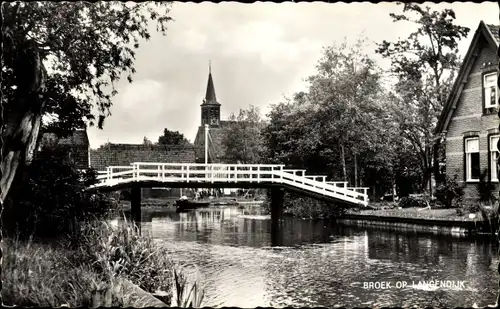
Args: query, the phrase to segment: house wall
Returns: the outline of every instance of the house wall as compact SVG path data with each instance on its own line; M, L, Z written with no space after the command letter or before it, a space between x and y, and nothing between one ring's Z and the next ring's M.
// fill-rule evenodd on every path
M488 169L489 161L488 140L489 134L498 132L498 117L496 113L483 114L483 74L496 70L497 63L496 56L496 51L489 47L484 42L480 47L476 60L473 64L471 71L465 83L463 92L458 100L456 109L454 111L446 135L446 172L448 176L458 175L458 180L465 181L464 168L465 161L464 146L464 137L467 135L479 135L480 169ZM473 199L477 198L477 183L468 183L465 192L466 198ZM498 195L498 184L493 194Z
M223 155L222 142L224 132L223 129L224 125L224 121L221 121L221 126L217 127L210 127L209 132L211 139L212 144L209 149L211 149L216 153L212 153L213 159L212 163L220 163L222 155ZM204 126L200 126L198 129L194 144L198 147L196 156L199 163L204 163L205 157L205 130Z
M90 160L91 167L101 171L105 171L107 166L127 166L134 162L150 162L173 163L195 163L196 147L179 146L159 145L125 144L109 144L104 145L97 149L90 149ZM142 188L142 198L161 198L180 197L180 189L176 188L161 189L149 188Z

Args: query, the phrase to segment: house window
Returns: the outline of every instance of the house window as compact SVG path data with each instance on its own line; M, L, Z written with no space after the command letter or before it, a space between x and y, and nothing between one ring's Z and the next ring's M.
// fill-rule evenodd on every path
M479 137L469 138L465 139L466 167L466 181L474 181L479 180L480 175L479 144Z
M498 96L497 77L497 73L495 72L496 73L492 73L484 75L484 90L485 108L489 108L496 107L498 102Z
M490 177L491 181L498 181L498 169L497 162L499 155L499 154L497 150L497 144L500 136L496 135L498 136L491 136L490 139L490 144L489 148L490 152Z

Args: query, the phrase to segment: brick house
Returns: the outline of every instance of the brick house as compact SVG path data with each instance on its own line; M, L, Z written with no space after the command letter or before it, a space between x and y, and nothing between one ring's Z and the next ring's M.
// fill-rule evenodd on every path
M196 159L196 147L193 146L163 145L127 144L116 144L108 143L101 146L97 149L90 149L90 162L91 166L99 171L105 171L107 166L127 166L134 162L151 162L155 163L159 162L168 163L195 163ZM178 188L141 188L142 198L159 198L180 197L182 191Z
M486 181L490 180L495 185L494 194L498 196L498 169L497 165L498 153L496 147L500 135L499 128L498 107L499 91L497 81L497 70L498 62L497 53L499 42L499 27L495 25L487 25L481 20L476 31L453 86L451 93L438 120L435 133L443 135L446 140L446 174L451 177L456 174L460 182L466 182L465 197L469 199L476 199L478 195L478 185L481 173L486 172Z
M127 144L115 144L109 143L99 147L98 149L91 149L90 152L91 167L104 172L108 166L127 166L134 162L152 162L175 163L195 163L196 155L196 147L190 146L162 145Z
M47 132L42 135L39 150L42 146L51 144L59 147L63 147L67 149L69 158L75 165L76 168L80 170L88 169L90 166L90 145L86 129L80 129L74 131L70 136L63 138L58 138L56 134Z

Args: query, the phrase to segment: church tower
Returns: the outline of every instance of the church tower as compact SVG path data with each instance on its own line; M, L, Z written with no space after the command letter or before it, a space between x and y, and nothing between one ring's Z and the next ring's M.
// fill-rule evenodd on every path
M206 94L202 104L201 105L201 124L203 127L206 123L211 127L218 127L220 124L220 108L221 104L217 102L213 80L211 72L211 65L209 62L209 71L207 87Z

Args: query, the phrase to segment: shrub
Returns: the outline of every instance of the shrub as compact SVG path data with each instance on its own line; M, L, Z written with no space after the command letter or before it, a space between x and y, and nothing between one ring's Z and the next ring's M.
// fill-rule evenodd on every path
M84 220L105 218L113 205L105 195L88 193L85 189L96 182L97 173L93 170L79 172L68 158L66 149L58 147L44 147L37 155L30 166L26 168L26 181L16 187L14 197L10 199L8 214L9 221L16 223L8 229L12 235L15 231L21 239L27 239L28 237L43 238L77 237L80 225Z
M480 209L479 203L467 203L461 208L463 208L463 212L468 213L477 213Z
M425 201L421 199L414 198L414 197L407 196L402 198L401 198L398 203L398 206L403 208L422 207L426 207L427 205Z
M438 201L442 204L447 208L456 208L461 207L463 199L464 193L464 184L457 182L458 175L454 174L453 178L446 176L445 181L437 186L435 194Z
M50 246L31 242L22 242L18 240L4 240L3 244L2 269L2 293L3 303L7 305L16 305L24 307L58 307L65 304L71 307L90 307L92 298L91 294L93 290L109 287L110 279L96 272L87 264L74 264L69 261L68 257L73 255L77 252L60 247L51 248Z
M491 191L495 189L495 188L494 184L488 179L487 178L487 169L484 169L481 174L478 186L479 197L478 200L480 202L487 202L492 204L493 202L494 197Z
M160 247L149 237L141 235L138 228L135 224L124 219L116 228L111 228L106 222L94 222L85 226L82 232L82 239L79 245L80 253L77 258L86 262L94 265L94 269L100 273L107 273L126 278L144 290L151 293L159 290L170 293L173 285L173 263L169 257L160 251Z
M331 203L329 203L315 199L307 197L302 197L289 193L285 193L284 200L284 211L297 217L315 219L331 219L344 214L347 208L343 206Z
M72 249L60 244L43 244L30 241L26 242L8 240L2 243L3 248L2 289L3 303L11 305L57 307L65 304L71 307L92 306L94 294L106 295L111 292L108 305L116 306L145 305L144 301L134 295L117 293L114 287L123 279L127 279L147 292L153 293L161 290L161 301L171 305L175 282L178 307L192 306L200 307L204 294L200 276L189 288L184 271L175 266L169 256L162 251L160 246L149 237L141 235L135 224L125 221L114 228L103 222L94 222L83 224L82 235L76 248Z

